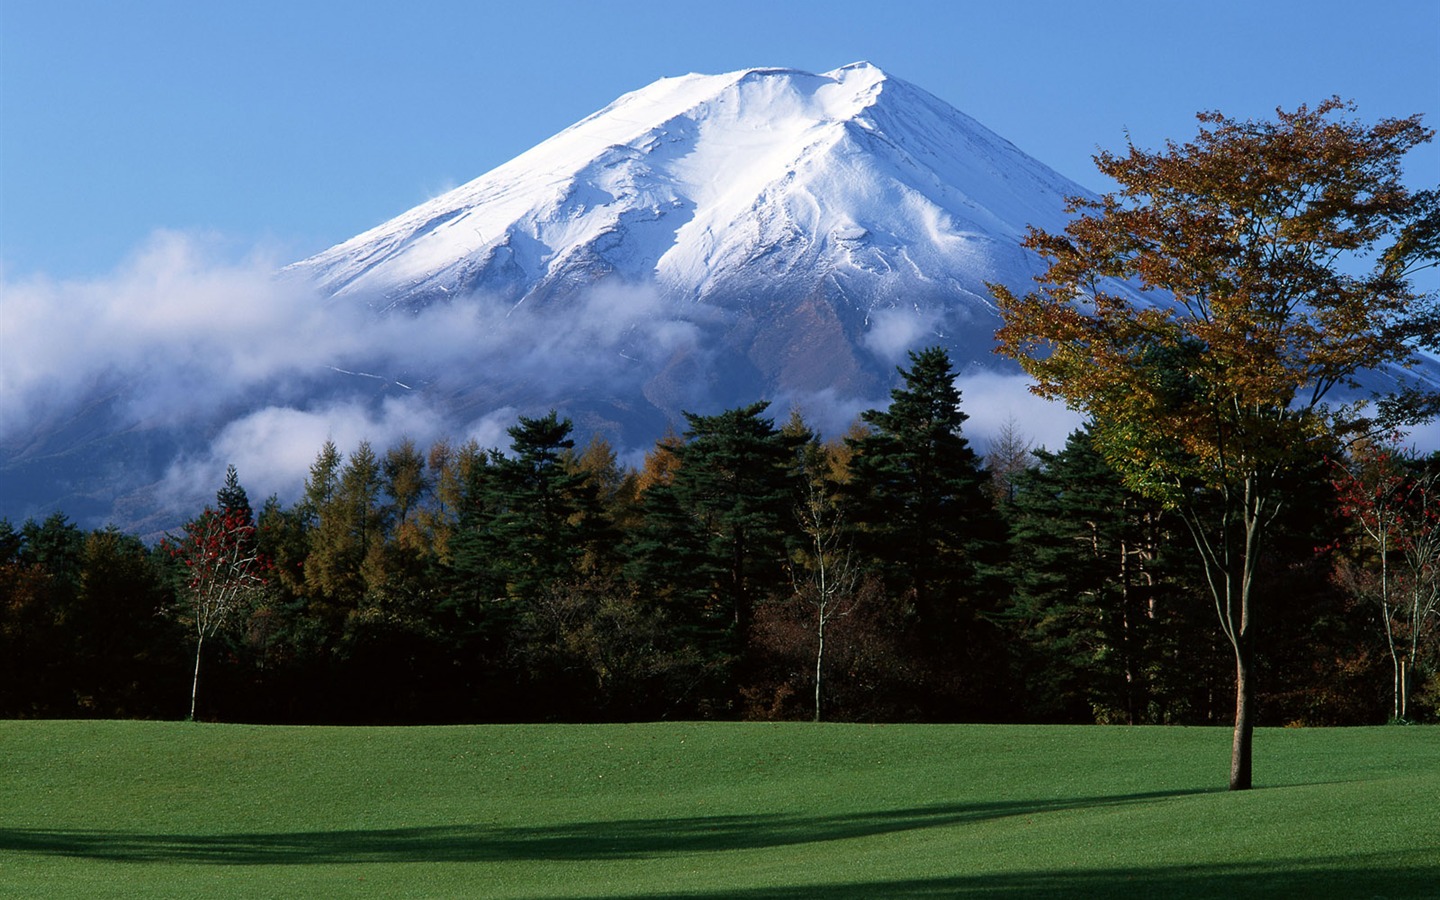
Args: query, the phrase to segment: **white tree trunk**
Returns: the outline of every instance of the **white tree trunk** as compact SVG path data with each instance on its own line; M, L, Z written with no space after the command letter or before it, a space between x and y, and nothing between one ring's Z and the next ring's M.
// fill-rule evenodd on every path
M192 684L191 701L188 721L194 721L196 710L198 687L198 681L200 669L201 654L203 647L204 635L202 631L197 642L196 656Z

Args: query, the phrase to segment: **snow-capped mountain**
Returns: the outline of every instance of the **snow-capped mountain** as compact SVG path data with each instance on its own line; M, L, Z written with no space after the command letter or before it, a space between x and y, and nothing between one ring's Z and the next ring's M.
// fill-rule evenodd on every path
M1065 198L1085 192L953 107L866 62L821 74L774 68L666 78L630 94L475 180L290 268L337 299L391 312L421 309L442 300L479 294L513 306L554 307L557 325L564 323L560 307L601 283L656 290L672 315L720 317L724 324L714 336L733 353L726 370L738 389L772 396L836 389L879 396L906 344L948 343L960 364L994 365L989 353L995 320L984 282L997 281L1025 289L1037 263L1017 246L1026 226L1063 227ZM662 385L674 360L662 360L646 393L672 419L677 411L665 397L694 396Z
M858 310L891 303L902 290L949 296L968 289L984 297L982 278L1003 278L1031 270L1015 243L1027 224L1059 227L1064 197L1083 191L954 108L865 62L819 75L787 69L755 69L725 74L669 77L629 94L497 169L297 265L331 293L381 305L416 306L459 292L487 291L519 302L565 292L606 277L656 281L670 297L697 300L742 296L743 289L778 288L789 295L830 284Z
M1026 291L1042 265L1018 245L1028 225L1059 232L1066 222L1067 198L1087 193L943 101L864 62L820 75L777 68L667 78L632 93L473 181L283 271L216 271L163 242L111 283L28 287L6 314L33 323L37 349L9 360L6 402L0 408L0 514L16 521L61 510L86 522L152 532L178 524L209 498L233 462L255 495L293 500L320 445L331 438L347 453L360 441L467 439L502 448L516 416L556 409L576 422L578 439L600 431L632 461L669 427L684 430L683 412L708 413L765 398L778 418L797 405L811 424L834 435L864 409L885 404L907 350L942 344L967 380L966 411L998 428L1023 387L991 350L997 318L985 283ZM1050 406L1017 424L1041 443L1058 444L1073 421ZM1440 363L1421 374L1440 384Z
M1040 264L1018 246L1027 225L1063 228L1067 197L1085 192L943 101L864 62L821 74L776 68L667 78L632 93L473 181L264 280L175 267L168 250L143 259L134 286L36 295L35 308L93 309L103 322L116 295L136 302L113 326L136 345L118 361L38 380L25 395L41 413L28 427L0 428L0 512L17 520L54 511L143 530L174 526L213 490L233 462L257 493L293 497L321 443L452 437L502 447L515 416L555 408L575 421L579 439L600 431L621 451L644 451L669 427L684 430L683 412L708 413L765 398L781 419L795 405L820 429L838 433L863 409L884 404L908 350L942 343L960 370L1002 366L991 351L997 318L985 282L1026 289Z

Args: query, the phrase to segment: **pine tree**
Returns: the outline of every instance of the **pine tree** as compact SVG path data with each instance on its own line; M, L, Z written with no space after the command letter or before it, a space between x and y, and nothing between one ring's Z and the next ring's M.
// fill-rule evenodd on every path
M573 450L572 423L553 411L541 418L520 417L518 424L507 430L512 439L510 457L497 458L490 483L489 501L494 513L488 525L491 560L502 571L508 594L514 599L532 601L548 585L573 575L578 562L604 532L595 485L587 475L566 465L567 453Z
M911 369L899 371L905 385L892 391L892 401L887 410L869 410L860 416L869 431L846 442L854 450L846 492L852 521L860 528L858 546L880 566L892 593L913 598L913 609L925 630L952 636L963 617L959 604L982 595L1001 555L1004 529L986 490L988 478L960 428L965 420L948 355L939 347L910 353Z
M707 568L717 576L712 588L713 611L731 628L736 642L747 636L754 605L782 584L788 543L793 535L791 512L800 492L797 450L810 436L778 432L772 420L762 416L769 403L761 402L707 416L685 413L689 426L686 443L677 449L680 465L671 488L678 505L692 516L706 545Z
M1158 648L1164 586L1159 560L1162 542L1173 537L1159 505L1128 490L1096 450L1088 430L1072 433L1061 452L1034 451L1040 465L1017 479L1014 501L1011 568L1014 591L1010 613L1019 625L1019 638L1028 649L1031 705L1026 713L1044 719L1137 723L1147 721L1154 691L1148 680L1160 660Z
M233 513L248 521L253 522L253 512L245 490L239 483L236 467L232 464L227 466L226 476L222 487L217 491L216 500L216 508L223 514Z

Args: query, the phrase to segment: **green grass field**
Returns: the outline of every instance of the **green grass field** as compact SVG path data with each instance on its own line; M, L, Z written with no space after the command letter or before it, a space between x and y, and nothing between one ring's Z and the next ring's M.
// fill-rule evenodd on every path
M1256 737L1256 790L1228 793L1228 730L1171 728L685 724L375 728L266 727L140 722L4 722L0 724L0 894L7 896L354 896L820 898L1151 896L1440 897L1440 728L1261 730Z

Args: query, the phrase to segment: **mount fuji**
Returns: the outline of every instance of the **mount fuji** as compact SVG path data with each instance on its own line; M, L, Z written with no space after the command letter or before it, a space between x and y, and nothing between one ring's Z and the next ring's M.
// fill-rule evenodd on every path
M551 328L569 328L567 308L601 288L654 293L652 314L699 328L704 340L656 353L643 323L624 323L610 345L591 348L650 368L639 376L646 411L673 422L683 406L824 396L882 399L906 350L935 343L947 346L958 367L996 367L990 353L997 318L984 283L1028 287L1039 263L1018 245L1027 225L1063 228L1066 197L1087 193L953 107L863 61L821 74L774 68L666 78L629 94L483 176L288 269L339 303L357 304L386 315L413 313L465 297L483 297L509 314L523 308ZM464 373L408 372L410 379L464 385ZM523 401L535 393L490 386L490 403ZM638 398L616 398L632 412ZM586 310L604 316L603 301ZM550 398L574 405L580 397Z
M811 425L830 435L844 430L861 410L883 406L910 349L943 345L960 373L973 437L1003 426L1005 415L1027 403L1019 373L991 353L998 319L986 283L1026 291L1043 264L1019 245L1028 225L1059 232L1068 220L1067 198L1090 194L924 90L862 62L821 74L774 68L665 78L620 99L481 177L299 263L234 269L196 260L183 240L161 239L115 277L94 283L6 285L6 352L0 360L0 515L16 522L61 511L86 523L154 534L195 514L234 463L253 495L295 499L318 449L328 438L347 453L364 439L381 448L408 437L422 444L445 437L503 447L515 418L556 409L573 420L579 440L599 432L632 462L669 428L684 429L683 412L711 413L764 398L778 417L797 407ZM1048 406L1017 423L1043 444L1061 440L1077 420ZM1440 386L1440 362L1427 357L1421 376Z
M797 406L812 425L836 434L864 408L884 405L908 350L942 344L962 375L1017 374L991 353L997 320L986 282L1027 290L1041 263L1018 245L1028 225L1059 231L1067 219L1065 198L1088 193L926 91L862 62L821 74L776 68L664 78L616 101L487 174L305 260L251 277L217 276L164 246L135 265L137 284L42 288L28 303L37 334L56 335L58 310L77 334L36 352L0 426L0 514L18 521L54 511L152 533L194 514L234 462L254 495L292 499L327 436L347 451L360 440L472 438L501 447L516 416L556 409L574 420L580 440L599 432L632 459L684 418L766 398L778 417Z

